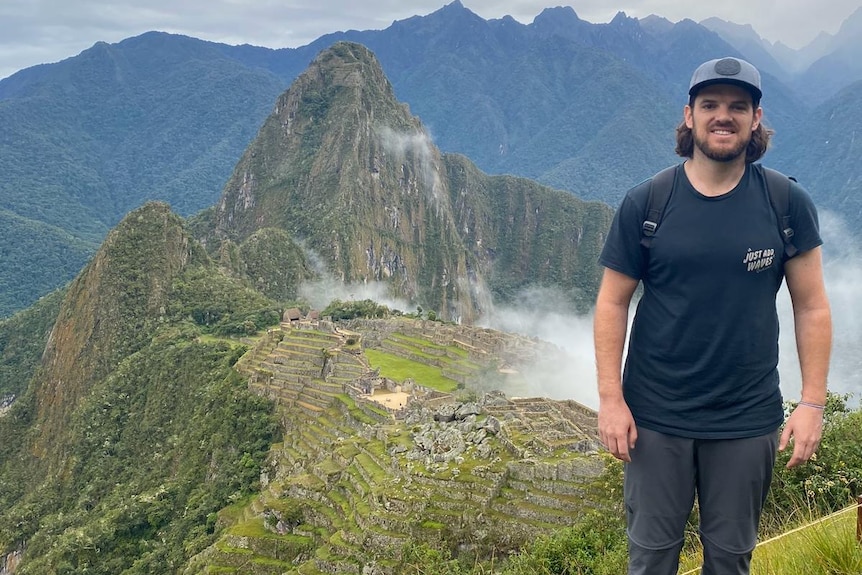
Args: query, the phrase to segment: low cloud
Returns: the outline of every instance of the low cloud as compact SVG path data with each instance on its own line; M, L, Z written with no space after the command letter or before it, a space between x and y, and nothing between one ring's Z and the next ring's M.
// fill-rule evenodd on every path
M493 310L479 321L480 325L494 329L538 338L556 346L562 352L548 358L539 357L533 364L523 367L523 372L527 380L529 395L547 397L553 399L572 399L594 409L598 408L598 400L593 349L592 317L575 313L568 299L561 290L544 287L532 287L518 294L512 304L494 306Z
M486 306L491 310L476 323L480 326L540 339L557 347L560 353L548 358L539 357L537 362L521 368L528 388L502 389L507 394L539 396L555 399L572 399L594 409L598 407L592 328L593 315L575 313L565 294L556 288L532 287L518 294L512 303ZM840 217L825 211L821 216L821 226L824 239L824 276L832 310L834 333L829 385L830 391L850 395L850 405L858 406L862 395L862 309L859 288L862 284L862 262L859 242L855 241ZM380 282L345 284L330 276L319 263L322 279L302 286L301 295L320 310L335 298L343 301L371 299L394 309L405 311L415 311L415 305L388 295L388 284ZM801 379L795 343L792 307L787 287L783 285L778 295L777 306L781 328L779 369L784 397L788 400L800 399ZM310 254L312 261L321 261Z
M565 352L551 364L538 363L530 367L530 393L557 399L572 399L596 409L598 402L593 345L592 315L577 315L561 292L546 288L532 288L519 295L513 305L498 306L482 320L482 324L495 329L536 337L554 344ZM850 395L850 405L858 406L862 397L862 322L862 261L859 242L855 240L840 217L834 213L824 212L820 215L824 246L824 276L833 316L833 350L830 368L829 389L836 393ZM779 369L783 396L788 400L798 400L801 392L801 377L796 349L792 306L786 286L782 286L777 298L777 307L781 329ZM634 305L628 317L633 317Z
M386 153L393 157L394 161L388 162L395 167L412 164L418 167L420 180L429 196L435 203L439 199L442 187L436 151L432 139L426 132L418 130L407 132L399 132L385 126L377 130L381 145Z
M824 241L824 278L832 312L833 326L833 349L830 367L829 387L832 392L852 395L851 404L858 405L862 395L862 308L860 289L862 282L862 258L860 254L860 243L849 230L840 216L831 212L820 212L821 230ZM782 380L782 389L787 399L799 399L801 388L801 379L795 342L792 306L788 290L783 286L779 293L778 306L781 330L779 368Z
M344 283L335 277L327 268L322 258L315 252L306 246L302 246L307 261L319 279L305 282L299 287L299 297L306 301L315 309L322 310L334 300L349 301L362 301L368 299L393 309L408 312L415 310L415 306L404 300L391 296L389 284L377 281Z

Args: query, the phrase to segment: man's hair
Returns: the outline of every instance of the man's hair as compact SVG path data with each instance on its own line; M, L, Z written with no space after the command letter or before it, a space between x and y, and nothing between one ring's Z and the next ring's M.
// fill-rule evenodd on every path
M756 161L763 157L769 147L771 137L774 133L774 130L767 128L762 121L752 133L751 139L746 149L746 163L751 163ZM675 151L680 157L692 158L694 151L694 140L692 131L683 120L676 129L676 146Z

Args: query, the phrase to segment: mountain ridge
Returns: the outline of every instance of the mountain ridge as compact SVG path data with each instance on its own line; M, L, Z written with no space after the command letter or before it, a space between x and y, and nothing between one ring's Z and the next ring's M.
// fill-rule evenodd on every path
M716 34L691 21L660 25L619 15L608 24L592 25L565 10L548 12L527 25L508 19L485 21L458 3L441 12L399 21L383 30L334 33L301 48L274 50L245 46L235 47L154 32L114 44L98 45L80 57L22 72L0 82L0 117L7 128L0 136L0 173L13 176L0 180L0 208L23 218L29 228L45 224L70 232L68 242L92 246L126 213L148 199L167 201L184 217L214 204L232 168L286 86L324 48L340 38L361 42L376 54L399 97L420 118L442 152L464 154L488 174L510 173L613 206L630 186L678 159L673 154L673 136L691 68L716 54L742 55ZM809 146L789 145L813 107L780 77L764 72L766 122L776 130L775 146L765 161L779 166L808 166ZM829 161L810 172L793 171L825 208L837 208L837 199L855 195L851 165ZM6 295L0 317L16 311L74 276L71 265L58 267L54 286L16 274L17 264L0 268L0 285ZM838 189L825 185L832 171L846 176ZM174 66L162 67L148 59L164 51ZM558 15L573 26L555 26L550 17ZM80 250L51 243L51 251ZM52 253L34 259L49 262L58 258ZM835 76L834 67L826 66L824 73ZM53 275L44 271L33 278Z

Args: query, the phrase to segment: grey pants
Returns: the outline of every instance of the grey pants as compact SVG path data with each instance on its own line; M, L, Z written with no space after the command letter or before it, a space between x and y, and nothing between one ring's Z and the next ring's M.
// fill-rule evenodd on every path
M704 560L701 575L749 575L751 554L755 546L760 515L770 486L778 441L778 433L752 438L725 440L690 439L666 435L638 427L638 442L631 454L632 461L625 465L624 493L627 515L629 546L629 575L676 575L687 521L697 493L700 518L700 536L704 550Z

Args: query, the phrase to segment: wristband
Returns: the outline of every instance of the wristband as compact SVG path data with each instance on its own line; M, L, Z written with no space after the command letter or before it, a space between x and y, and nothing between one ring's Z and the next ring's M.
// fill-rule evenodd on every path
M824 410L825 406L826 405L822 405L814 403L803 401L799 401L797 405L810 407L815 409Z

